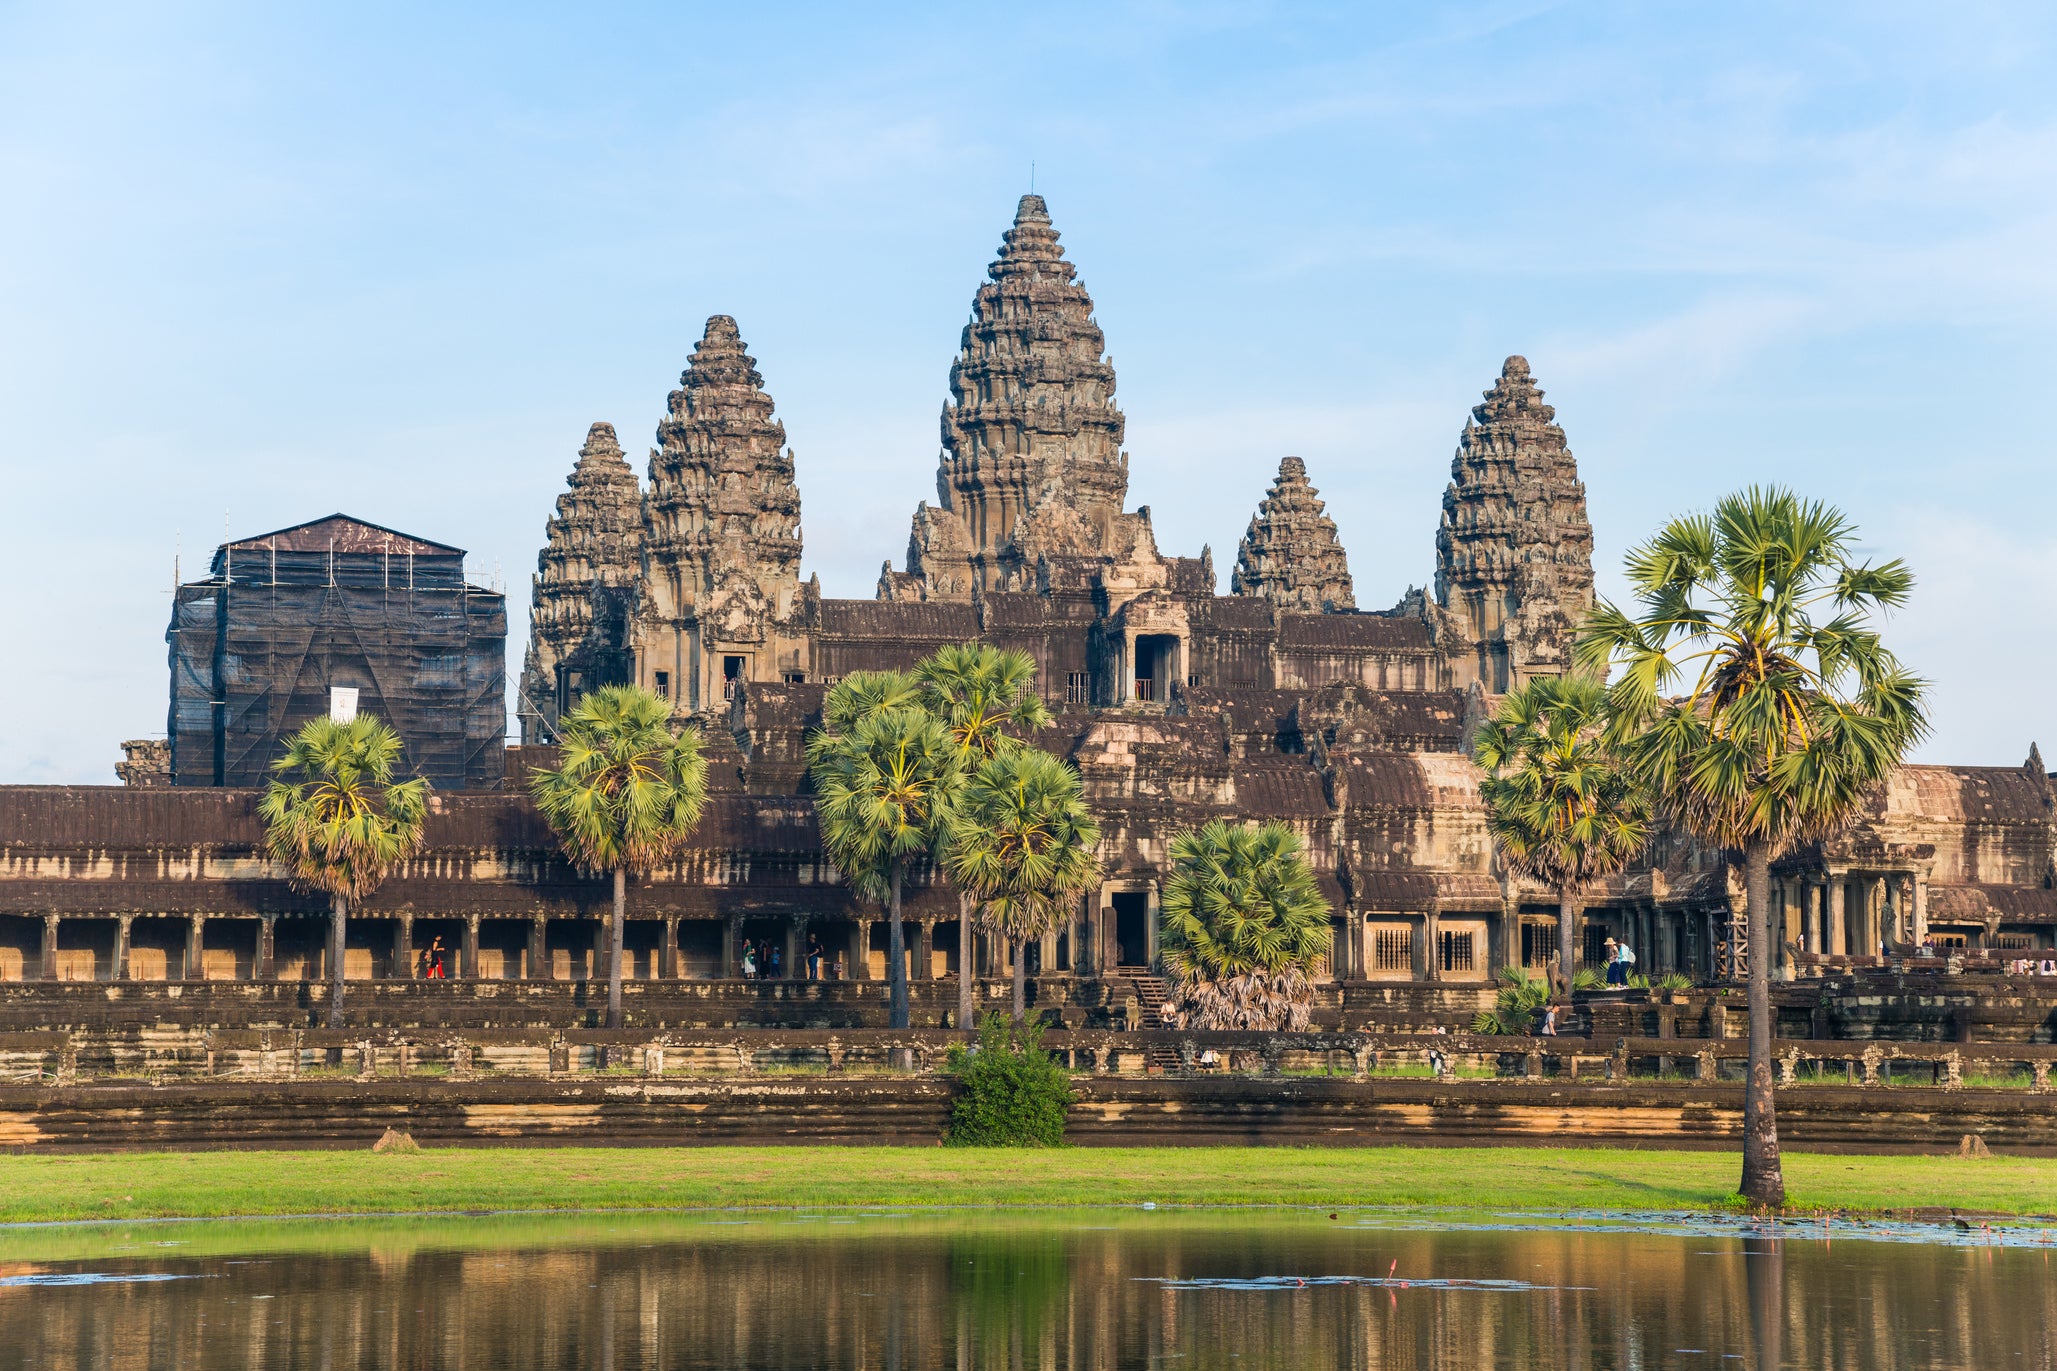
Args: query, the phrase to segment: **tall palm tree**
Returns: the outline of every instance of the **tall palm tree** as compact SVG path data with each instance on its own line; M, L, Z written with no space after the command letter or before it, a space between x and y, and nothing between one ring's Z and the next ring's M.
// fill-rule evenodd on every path
M826 850L853 890L889 907L889 973L891 1026L904 1029L911 1024L901 901L908 866L922 856L939 857L948 832L951 801L961 777L958 749L948 730L922 707L918 691L903 673L854 673L832 689L824 703L825 726L808 740L807 755Z
M1584 893L1593 882L1618 872L1646 846L1651 831L1649 795L1622 767L1602 736L1608 720L1604 687L1593 676L1541 677L1509 694L1475 740L1474 758L1486 772L1480 787L1490 830L1511 872L1547 885L1557 896L1560 961L1566 988L1576 973L1575 936Z
M1721 500L1713 515L1676 519L1627 558L1634 610L1603 601L1590 613L1577 648L1576 663L1595 675L1611 671L1612 741L1669 819L1703 839L1742 852L1748 923L1749 1062L1741 1194L1755 1205L1782 1206L1785 1194L1777 1140L1771 1060L1769 865L1792 845L1837 831L1926 731L1922 683L1881 643L1873 618L1908 601L1914 577L1898 559L1875 565L1854 561L1856 529L1839 510L1777 488L1751 488Z
M402 862L419 850L423 839L429 782L419 777L397 782L392 777L403 746L396 732L372 715L360 714L346 723L324 716L310 720L291 740L271 769L277 773L259 803L268 853L285 867L294 886L326 892L331 900L329 1028L342 1026L346 918L350 901L367 896Z
M1175 1013L1199 1028L1268 1031L1306 1028L1312 995L1309 973L1328 949L1330 907L1306 861L1300 836L1278 820L1240 826L1214 819L1200 829L1176 834L1170 846L1172 869L1161 898L1164 929L1161 963L1174 980L1170 1000Z
M1047 726L1051 716L1034 689L1036 670L1034 659L1024 651L977 643L943 646L917 666L914 674L928 710L945 724L959 748L961 769L968 776L1001 751L1021 746L1018 736ZM974 969L972 930L977 900L959 885L959 1026L972 1027Z
M706 797L706 769L699 732L689 727L674 736L669 729L670 702L635 685L610 685L587 694L559 723L559 767L532 771L530 792L570 860L583 871L612 875L613 893L609 955L608 1028L623 1027L622 982L627 877L645 873L674 858L689 840L702 815Z
M1098 828L1083 800L1079 775L1070 765L1038 749L1025 747L997 752L965 783L954 809L946 869L961 889L984 905L986 920L1013 945L1013 1014L1018 1023L1025 1017L1025 943L1046 935L1063 917L1074 899L1098 882Z

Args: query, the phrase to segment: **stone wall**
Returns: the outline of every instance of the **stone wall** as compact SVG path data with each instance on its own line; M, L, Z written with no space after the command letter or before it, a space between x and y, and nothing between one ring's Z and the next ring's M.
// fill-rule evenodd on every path
M389 1126L431 1145L922 1145L940 1142L954 1088L942 1078L670 1080L598 1077L580 1080L343 1080L47 1087L0 1085L0 1146L28 1151L369 1146ZM1084 1078L1067 1134L1074 1145L1613 1145L1732 1149L1741 1136L1741 1086L1732 1084L1580 1084L1553 1082L1282 1079L1189 1080ZM1996 1152L2057 1156L2057 1115L2043 1095L2007 1090L1921 1091L1824 1086L1783 1090L1778 1103L1782 1143L1793 1149L1836 1152L1954 1152L1965 1134L1977 1134Z

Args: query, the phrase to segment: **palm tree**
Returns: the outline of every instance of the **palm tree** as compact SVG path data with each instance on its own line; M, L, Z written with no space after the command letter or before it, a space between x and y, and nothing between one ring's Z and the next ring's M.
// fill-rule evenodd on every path
M685 727L675 738L669 729L670 702L634 685L612 685L590 692L559 722L559 768L533 770L530 779L531 795L571 861L586 873L611 873L613 883L607 1024L611 1030L623 1027L622 982L627 877L630 873L643 874L678 855L699 822L706 799L706 767L697 730Z
M951 801L961 776L958 749L947 729L924 709L911 677L901 673L854 673L832 689L824 703L825 727L808 740L807 755L826 851L854 890L889 907L889 970L891 1027L906 1028L910 1023L902 907L904 881L909 864L922 856L938 857L948 832Z
M1593 676L1541 677L1509 694L1475 740L1474 759L1487 772L1480 787L1490 830L1511 872L1547 885L1558 897L1559 950L1564 985L1569 988L1576 973L1575 939L1583 895L1591 883L1620 871L1648 842L1651 826L1648 793L1624 771L1602 737L1608 719L1604 687Z
M1038 749L1023 747L994 754L962 787L953 815L946 869L961 889L984 905L986 920L1013 945L1013 1013L1017 1024L1025 1018L1025 943L1046 935L1079 895L1099 881L1099 869L1095 854L1099 831L1082 798L1080 778L1072 766Z
M423 840L429 783L420 777L394 782L394 768L404 746L396 732L372 715L360 714L346 723L324 716L310 720L289 742L283 755L271 765L279 778L271 781L259 804L269 854L284 866L295 887L326 892L331 900L329 1028L342 1027L345 932L349 901L367 896L402 862L419 850Z
M1611 741L1669 819L1702 839L1742 853L1746 889L1750 1075L1746 1092L1742 1197L1755 1204L1775 1207L1785 1202L1774 1109L1769 971L1774 948L1768 910L1769 864L1793 845L1835 832L1926 732L1922 681L1904 669L1873 628L1874 615L1906 603L1914 578L1898 559L1875 565L1854 561L1855 528L1839 510L1777 488L1751 488L1721 500L1713 515L1677 519L1628 556L1627 573L1636 598L1633 613L1603 600L1588 617L1575 655L1580 668L1598 675L1613 670Z
M1307 1027L1312 990L1308 974L1328 949L1330 907L1305 859L1299 835L1278 820L1241 826L1214 819L1198 830L1175 835L1169 848L1173 867L1161 898L1164 932L1161 962L1174 981L1170 1000L1173 1011L1198 1028L1270 1031Z
M968 776L1000 751L1022 746L1017 737L1048 725L1051 715L1033 689L1036 671L1034 660L1027 652L974 642L942 647L918 665L914 673L927 708L948 727L959 749L961 770ZM976 900L959 886L959 1026L972 1027L974 963L972 929Z

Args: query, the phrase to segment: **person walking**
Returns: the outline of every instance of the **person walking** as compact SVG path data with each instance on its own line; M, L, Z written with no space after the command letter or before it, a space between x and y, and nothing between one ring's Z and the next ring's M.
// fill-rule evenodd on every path
M806 962L807 980L821 980L822 947L816 933L809 931L806 941Z
M1616 958L1619 969L1620 984L1626 986L1633 971L1636 960L1633 950L1624 940L1617 945Z
M743 978L747 980L755 979L757 975L756 949L754 943L746 940L744 944L740 970Z
M1557 1024L1558 1010L1556 1004L1548 1004L1545 1008L1540 1031L1542 1036L1558 1036Z
M1606 957L1604 975L1605 983L1611 987L1624 984L1624 977L1619 958L1619 945L1613 937L1608 937L1604 943Z
M441 938L438 936L433 938L426 955L427 964L426 979L448 979L445 963L446 950Z

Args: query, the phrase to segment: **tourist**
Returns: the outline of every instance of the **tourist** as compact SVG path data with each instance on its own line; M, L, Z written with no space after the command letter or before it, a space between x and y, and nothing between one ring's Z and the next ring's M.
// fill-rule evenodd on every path
M2045 956L2038 965L2036 974L2040 976L2050 976L2057 975L2057 961Z
M744 979L755 979L757 975L757 966L755 944L747 940L744 943L741 964L741 974Z
M781 974L781 949L774 941L768 944L768 953L766 962L768 979L779 979Z
M1558 1010L1556 1005L1551 1004L1545 1006L1540 1032L1544 1036L1558 1036L1557 1024Z
M1620 983L1625 986L1633 972L1636 959L1632 948L1623 940L1617 945L1616 960L1620 975Z
M1618 986L1625 983L1625 975L1619 960L1619 946L1614 938L1609 937L1604 941L1605 957L1604 981L1609 986Z
M817 936L810 930L806 943L806 972L808 980L821 980L822 947Z
M427 964L426 979L447 979L445 960L446 949L440 936L433 938L426 955Z

